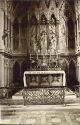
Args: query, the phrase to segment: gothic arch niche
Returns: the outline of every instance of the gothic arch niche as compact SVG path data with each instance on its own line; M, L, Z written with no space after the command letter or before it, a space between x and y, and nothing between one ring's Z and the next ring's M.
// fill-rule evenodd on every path
M46 14L42 14L40 20L40 36L41 50L41 54L43 54L43 55L47 53L47 19L45 15Z
M50 20L48 30L48 53L52 54L51 55L55 54L56 50L56 45L57 41L56 36L56 18L54 14L52 14L50 18Z
M75 64L73 60L71 60L69 66L69 84L68 84L71 89L74 90L74 87L72 86L76 86L78 84L76 76L76 68Z
M47 19L44 13L43 15L42 13L41 18L41 24L42 24L46 25L47 23Z
M18 86L19 88L20 84L20 66L18 62L14 62L16 63L13 65L13 82L15 87Z
M69 50L74 49L75 49L75 32L74 23L71 17L68 17L67 23L68 27L68 48Z
M27 69L27 65L25 61L23 61L21 65L21 86L24 86L23 81L23 79L24 71L28 70Z
M37 22L38 22L36 17L35 14L33 14L30 19L30 50L31 54L36 54L37 50Z
M68 86L69 81L68 74L69 76L68 69L68 62L65 60L64 60L61 65L61 69L65 71L66 75L66 85Z
M13 50L18 50L19 42L19 23L17 19L15 19L13 23Z
M52 14L51 17L51 19L50 19L53 24L54 22L55 27L56 25L56 18L54 14Z

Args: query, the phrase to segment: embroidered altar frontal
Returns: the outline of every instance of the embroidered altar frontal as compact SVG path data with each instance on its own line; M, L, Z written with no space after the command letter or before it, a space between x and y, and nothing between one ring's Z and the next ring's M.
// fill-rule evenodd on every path
M63 71L25 71L24 74L24 87L25 85L24 94L24 99L25 104L60 104L64 102L64 94L65 78L65 72Z

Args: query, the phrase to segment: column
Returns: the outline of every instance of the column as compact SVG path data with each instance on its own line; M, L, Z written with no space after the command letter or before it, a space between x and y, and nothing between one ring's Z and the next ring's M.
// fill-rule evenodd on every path
M21 19L19 19L19 51L21 51Z
M10 30L11 32L10 23L10 18L8 21L8 33L9 31L8 36L9 45L8 46L10 52L11 46L11 34Z
M13 62L11 65L11 81L13 85Z
M7 40L8 44L8 52L10 49L10 19L8 19L8 42Z
M7 68L8 72L7 70L8 76L8 81L7 83L9 86L10 80L9 81L10 76L10 72L9 74L10 70L10 65L8 60L8 67Z
M3 87L4 85L4 56L2 55L0 55L0 87Z
M76 51L78 51L79 47L79 38L78 29L79 23L78 25L79 21L77 18L76 25L76 36L77 34L76 45L75 43L76 47Z
M4 31L4 13L0 8L0 51L4 50L4 39L2 39L4 34L3 35Z
M11 50L13 50L13 23L11 21Z
M77 74L78 82L80 82L80 55L77 59Z
M57 53L58 55L59 45L59 20L56 20L56 24L57 22L55 29L55 35L57 44L56 47Z

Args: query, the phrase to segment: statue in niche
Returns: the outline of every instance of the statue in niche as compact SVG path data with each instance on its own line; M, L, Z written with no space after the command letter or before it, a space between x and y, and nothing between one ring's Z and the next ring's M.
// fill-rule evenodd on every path
M56 50L56 40L55 27L54 25L50 25L49 28L49 49L51 54L55 54L54 53Z
M46 33L46 27L43 27L43 25L42 25L42 29L41 29L42 31L40 32L40 41L41 41L41 52L42 52L42 54L46 54L47 51L47 33ZM44 29L45 28L45 29Z
M36 41L36 29L35 25L31 27L31 32L30 30L31 34L30 38L31 37L30 43L31 41L31 46L30 44L31 48L31 52L35 53L34 52L36 53L37 48Z
M51 16L50 24L49 25L49 33L48 46L49 44L48 50L50 54L54 54L56 50L56 19L53 13Z
M31 42L30 40L31 44L30 47L31 45L30 49L31 47L31 52L35 54L36 54L37 48L37 19L34 13L31 17L30 22L30 35L31 33L30 38Z
M47 33L46 28L47 24L47 20L44 14L41 16L41 20L40 31L40 36L41 48L41 52L42 54L46 54L47 52Z
M60 44L60 49L61 49L65 50L66 46L66 35L65 26L63 24L61 27L61 31Z

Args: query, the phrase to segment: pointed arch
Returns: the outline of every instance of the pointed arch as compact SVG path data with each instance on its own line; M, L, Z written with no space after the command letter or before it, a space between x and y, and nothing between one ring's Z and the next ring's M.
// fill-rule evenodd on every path
M13 65L13 80L14 86L20 86L20 66L18 62L14 62L16 63Z
M47 19L44 13L43 15L42 13L41 18L41 23L43 24L47 24Z
M51 14L51 18L50 19L52 23L54 23L55 26L57 22L56 23L56 18L54 14Z

